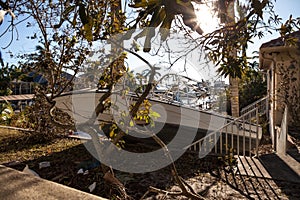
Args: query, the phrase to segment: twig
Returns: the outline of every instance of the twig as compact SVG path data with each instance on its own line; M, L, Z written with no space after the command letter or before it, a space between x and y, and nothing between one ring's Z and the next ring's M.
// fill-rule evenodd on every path
M149 189L150 193L151 192L159 193L171 196L179 196L184 194L181 192L171 192L157 188L150 186Z

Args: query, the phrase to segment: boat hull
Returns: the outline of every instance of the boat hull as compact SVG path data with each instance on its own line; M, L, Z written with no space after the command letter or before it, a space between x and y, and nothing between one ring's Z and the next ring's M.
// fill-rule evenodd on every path
M154 119L155 123L154 127L148 124L146 128L155 134L167 144L171 144L177 147L184 147L214 131L218 131L222 127L229 122L233 120L233 118L219 114L185 106L168 102L161 101L154 99L150 99L153 111L159 113L160 117ZM56 107L66 112L71 116L72 116L77 124L82 124L91 119L95 108L105 91L82 91L64 94L56 99ZM236 141L238 137L251 139L252 143L253 142L261 138L261 128L259 129L251 124L241 124L235 123L223 130L222 131L223 135L221 140L226 141L225 134L230 135L234 134L233 139L235 144L243 145L244 142ZM111 110L101 114L95 119L95 123L110 122L115 119L116 122L120 116L120 110L127 109L126 100L114 94L110 97L119 109L117 110ZM128 141L148 143L156 143L150 136L140 134L133 130L125 137ZM131 96L129 102L135 101L137 97ZM144 130L145 130L145 127L137 126ZM108 130L104 128L104 129L107 134Z

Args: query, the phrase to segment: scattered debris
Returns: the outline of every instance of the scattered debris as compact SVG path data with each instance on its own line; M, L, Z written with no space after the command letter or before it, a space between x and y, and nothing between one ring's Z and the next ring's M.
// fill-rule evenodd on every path
M45 162L40 162L39 165L39 169L46 168L46 167L50 167L50 162L48 161L43 161Z
M95 159L90 159L92 160L86 160L79 163L78 168L82 168L84 170L90 170L95 168L99 166L100 166L101 163L99 163L101 162Z
M83 174L84 172L82 168L80 168L77 172L77 174Z
M27 164L26 164L25 168L23 170L24 173L30 174L35 176L40 177L35 171L31 170Z
M88 170L84 170L86 171L82 174L84 175L88 175L89 173L89 171Z
M88 187L91 193L92 192L93 192L96 187L96 182L92 182L94 183L92 184Z
M20 162L18 161L12 161L10 162L2 164L8 167L13 167L17 165L20 165Z
M83 140L90 140L92 139L90 135L87 133L81 131L77 131L75 132L69 132L69 133L68 137L75 138Z
M84 171L81 167L77 172L77 174L81 174L85 175L89 174L89 171L87 170Z
M68 172L64 172L64 173L58 175L51 179L52 181L59 182L66 176Z
M84 140L90 140L92 139L91 135L85 132L79 131L73 131L69 130L68 135L68 137L73 138ZM99 140L102 141L108 141L108 138L106 136L99 133L98 134Z

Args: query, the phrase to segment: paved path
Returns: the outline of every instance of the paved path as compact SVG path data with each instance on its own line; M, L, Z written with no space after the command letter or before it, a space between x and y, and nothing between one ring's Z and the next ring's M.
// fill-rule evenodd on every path
M234 188L242 194L248 199L257 199L261 200L265 199L274 200L272 199L281 200L300 200L300 179L299 175L300 171L299 166L299 162L294 159L288 155L282 155L278 156L275 152L270 154L265 154L258 157L247 157L241 156L237 157L238 162L238 166L234 173L228 174L225 176L225 180Z
M105 199L97 196L74 189L63 185L40 178L0 165L0 200L11 200L15 199L28 200L62 200L66 199L79 200L105 200Z
M260 156L259 159L273 179L283 180L288 181L300 183L300 164L296 159L292 157L288 154L282 155L278 155L274 153L275 154L268 154Z
M300 183L300 163L294 158L287 154L285 155L278 155L274 153L262 155L257 158L245 157L242 156L238 157L238 165L239 173L243 175L264 178L293 182Z

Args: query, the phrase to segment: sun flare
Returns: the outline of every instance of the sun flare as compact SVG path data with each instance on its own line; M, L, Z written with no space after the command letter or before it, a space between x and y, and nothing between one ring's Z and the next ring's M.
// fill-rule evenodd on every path
M195 11L197 18L199 26L200 26L204 33L205 34L209 33L215 30L218 26L218 20L214 13L214 12L212 9L212 5L200 4L196 4L195 7Z

